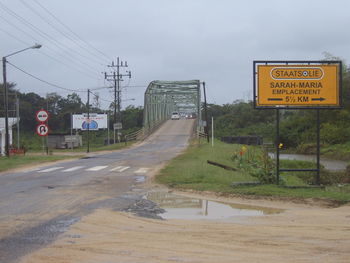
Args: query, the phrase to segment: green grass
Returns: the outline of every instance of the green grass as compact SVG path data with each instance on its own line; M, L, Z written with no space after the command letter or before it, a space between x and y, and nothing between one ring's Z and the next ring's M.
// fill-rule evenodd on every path
M321 148L321 154L329 158L341 160L348 161L350 162L350 142L346 142L348 143L323 146Z
M4 157L0 157L0 172L1 172L15 168L18 168L27 166L32 164L48 162L73 158L72 156L50 156L30 155L27 155L23 156L11 156L10 158ZM74 158L78 157L80 156L74 156Z
M219 192L227 194L269 196L304 199L307 198L320 198L344 203L350 201L350 187L343 187L331 186L324 188L315 188L308 185L307 181L314 178L314 173L308 173L298 172L281 174L283 185L266 184L256 185L233 185L233 183L250 182L256 182L259 180L238 167L237 163L233 162L231 157L241 149L241 145L226 144L215 140L215 145L213 149L210 144L191 145L185 153L174 159L156 176L156 181L171 187L181 189L192 189L202 191L208 191ZM281 168L314 168L315 164L313 163L301 161L289 161L281 160ZM238 168L238 171L229 171L219 167L207 164L207 160L215 161L219 163ZM259 155L260 147L249 147L255 155Z

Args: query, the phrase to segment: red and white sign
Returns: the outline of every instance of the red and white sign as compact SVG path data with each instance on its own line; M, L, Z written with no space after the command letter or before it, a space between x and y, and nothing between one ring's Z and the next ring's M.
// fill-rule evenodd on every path
M49 115L47 111L42 109L36 112L36 119L37 121L42 123L47 121L49 117Z
M47 136L49 132L49 128L47 124L43 123L41 124L39 124L36 128L36 133L40 136Z

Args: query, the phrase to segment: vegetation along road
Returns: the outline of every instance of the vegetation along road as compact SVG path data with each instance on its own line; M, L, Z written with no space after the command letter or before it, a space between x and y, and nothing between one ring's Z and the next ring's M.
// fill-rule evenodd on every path
M235 173L206 164L206 159L215 157L228 165L234 166L234 161L227 152L234 154L242 146L223 144L216 141L214 148L207 144L192 144L187 151L183 152L188 145L194 121L181 119L167 122L145 141L131 148L72 161L64 161L55 164L13 173L2 173L0 177L0 236L1 262L39 263L83 262L262 262L279 261L288 262L345 262L349 259L350 233L349 225L350 207L346 202L349 196L326 195L326 199L309 199L307 194L297 191L297 195L286 198L278 197L284 194L280 187L269 185L232 188L229 183L246 180L257 181L257 178L239 169ZM203 199L219 202L219 206L238 207L240 211L266 211L256 216L209 220L168 219L160 220L163 214L171 202L177 208L182 203L193 205ZM169 199L151 201L151 195L169 196L175 193L182 196L178 201ZM240 193L260 195L276 194L277 198L240 197ZM171 189L155 184L152 178L157 173L157 181L167 184ZM310 196L317 196L321 190L311 190ZM213 209L220 219L221 211ZM339 198L340 203L327 202ZM159 172L166 162L168 167ZM204 201L199 202L203 208Z
M138 184L144 181L146 176L150 175L166 162L185 149L195 120L180 120L175 122L169 121L154 134L141 144L128 149L111 153L92 156L78 160L61 162L53 165L38 167L34 169L24 169L20 172L9 172L0 174L0 263L14 262L20 257L49 244L84 216L100 208L107 208L120 211L126 210L135 203L143 196L142 191L138 192ZM151 212L147 210L151 217Z

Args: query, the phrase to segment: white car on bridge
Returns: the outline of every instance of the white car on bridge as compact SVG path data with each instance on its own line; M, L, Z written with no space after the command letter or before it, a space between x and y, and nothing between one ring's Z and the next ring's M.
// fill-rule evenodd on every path
M171 120L179 120L180 118L180 116L178 112L173 112L171 118Z

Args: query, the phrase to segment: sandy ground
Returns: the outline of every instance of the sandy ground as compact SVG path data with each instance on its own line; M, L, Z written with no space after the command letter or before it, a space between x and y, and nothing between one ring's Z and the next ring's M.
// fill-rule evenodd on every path
M281 262L350 262L350 205L334 208L327 208L318 206L265 200L247 200L239 198L227 198L219 197L223 201L286 209L283 213L252 218L238 223L216 222L212 221L160 220L141 218L129 214L107 210L98 210L84 218L73 226L54 243L22 259L21 263L68 263L79 262L94 263L131 262L135 263L148 262Z

